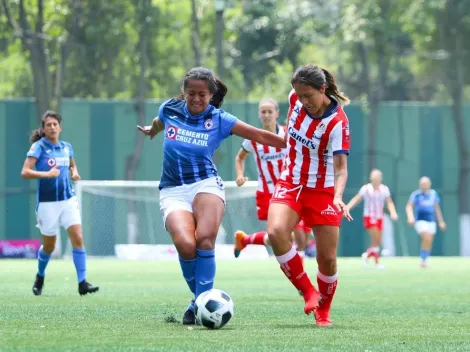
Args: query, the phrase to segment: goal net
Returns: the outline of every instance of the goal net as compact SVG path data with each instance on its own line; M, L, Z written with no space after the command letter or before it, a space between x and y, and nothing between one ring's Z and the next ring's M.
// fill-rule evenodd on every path
M95 181L85 180L77 182L76 191L82 216L83 235L88 255L93 256L116 256L122 259L156 259L175 256L175 252L170 236L165 229L160 211L158 181ZM226 189L226 206L225 215L217 237L216 246L220 256L233 256L233 234L238 229L242 229L247 233L263 230L266 225L258 220L255 199L257 182L253 181L247 182L243 187L239 187L233 182L224 182ZM267 257L267 252L264 246L249 246L247 253L243 253L245 258L260 257ZM70 243L65 250L65 256L71 255Z

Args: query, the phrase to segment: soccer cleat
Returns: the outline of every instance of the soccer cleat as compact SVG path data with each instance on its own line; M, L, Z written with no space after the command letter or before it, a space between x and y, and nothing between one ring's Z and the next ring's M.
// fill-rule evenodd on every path
M246 235L243 231L239 230L235 232L235 237L234 254L235 258L238 258L241 252L241 251L247 246L243 244L243 240Z
M420 267L424 269L424 268L428 268L428 264L426 262L422 261L421 260Z
M367 268L368 266L368 254L369 253L365 252L361 255L361 259L362 257L364 267Z
M375 268L377 269L375 270L384 270L385 268L383 264L377 263Z
M183 316L183 320L182 321L183 325L195 325L196 323L196 319L195 314L193 310L187 309L184 314ZM194 300L192 300L193 305L194 304Z
M323 309L317 308L314 313L316 321L316 324L317 326L326 327L332 326L332 322L330 318L329 309Z
M94 293L100 290L98 286L94 286L90 283L85 280L81 281L78 286L78 291L80 295L85 295L89 293Z
M307 315L311 313L316 309L319 307L319 303L321 299L321 296L319 292L318 292L314 287L312 291L306 292L303 296L305 303L304 311Z
M34 294L34 295L38 296L42 294L42 290L44 285L44 277L41 276L37 274L33 286L32 290Z

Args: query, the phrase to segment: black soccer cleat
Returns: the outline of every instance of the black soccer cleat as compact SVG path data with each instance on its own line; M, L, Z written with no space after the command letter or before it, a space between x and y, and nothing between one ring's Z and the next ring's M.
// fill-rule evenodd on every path
M41 276L37 274L33 286L32 290L34 294L34 295L38 296L42 294L42 290L44 285L44 277Z
M78 286L78 291L80 295L85 295L89 293L94 293L100 290L98 286L94 286L90 283L85 280L81 281Z
M182 321L183 325L195 325L196 323L196 319L194 311L187 309L184 314L183 316L183 320ZM194 305L194 300L192 300L192 301Z

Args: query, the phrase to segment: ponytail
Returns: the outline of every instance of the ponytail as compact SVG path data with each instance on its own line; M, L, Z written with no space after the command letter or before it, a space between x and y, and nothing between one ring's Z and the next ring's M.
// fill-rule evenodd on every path
M213 96L210 101L210 104L217 108L221 107L223 103L225 95L227 94L228 90L227 86L225 85L223 81L216 77L215 79L217 84L217 91Z
M36 129L32 131L30 138L30 142L33 143L37 142L38 141L43 137L44 137L44 133L42 127L37 129Z
M326 95L331 96L337 99L342 106L346 105L350 103L350 99L342 92L340 91L335 79L333 75L327 70L323 68L321 68L325 76L326 82L326 89L325 91Z

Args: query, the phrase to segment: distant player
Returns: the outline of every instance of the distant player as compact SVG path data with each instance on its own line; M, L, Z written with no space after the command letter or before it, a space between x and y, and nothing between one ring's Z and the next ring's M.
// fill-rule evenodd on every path
M216 166L211 157L223 140L234 134L260 143L278 148L286 147L284 139L273 133L253 127L239 120L234 116L220 109L228 88L207 68L198 67L190 70L184 77L181 96L175 99L171 99L162 104L151 126L137 128L152 138L164 130L163 153L163 165L160 183L160 207L166 229L170 234L178 253L183 276L194 296L183 317L183 324L195 324L194 301L202 292L212 289L216 271L214 248L217 234L225 211L225 190L223 181L218 174Z
M392 220L395 221L399 219L388 187L382 183L382 172L377 169L373 169L370 174L370 183L362 186L359 192L347 205L350 210L363 199L364 201L364 209L363 218L364 226L370 235L371 243L366 252L361 255L367 267L369 258L374 258L376 266L379 270L384 267L379 263L380 253L380 247L382 240L384 208L386 202Z
M33 287L33 293L41 296L44 285L45 271L55 247L57 237L60 233L61 226L66 230L71 241L73 249L73 260L76 270L78 281L78 291L81 296L98 291L100 287L91 285L86 279L86 254L82 235L81 218L77 200L71 182L80 180L74 157L74 153L70 143L59 140L62 119L60 115L52 111L47 111L42 118L42 127L34 131L30 139L33 144L28 152L21 174L23 179L38 179L36 212L38 225L42 235L42 245L38 253L38 270Z
M348 210L342 199L348 176L347 161L350 144L350 133L348 119L342 107L350 101L339 89L333 75L327 70L315 65L306 65L297 69L291 79L293 89L289 95L290 112L287 133L287 154L284 167L270 203L267 228L273 251L283 272L295 287L302 292L305 303L304 310L306 314L314 313L317 326L331 326L330 309L337 285L338 276L336 255L339 236L339 228L343 214L348 220L352 220ZM319 288L318 292L305 271L302 260L290 241L291 232L302 218L306 226L312 227L316 242L316 257L318 266L317 281Z
M235 159L235 168L237 173L236 184L240 187L248 180L244 175L245 161L249 153L252 153L257 166L258 176L258 188L256 192L256 202L258 219L266 222L268 213L269 203L282 170L284 159L286 155L286 150L284 149L265 146L256 142L248 140L244 140L242 146ZM259 104L259 117L263 126L263 129L277 134L283 138L285 137L286 130L284 126L279 126L277 122L279 115L279 108L276 100L269 98L265 98ZM248 245L270 245L267 232L261 231L248 235L239 229L235 234L234 256L238 257L243 249ZM302 220L294 230L296 246L297 251L303 259L305 256L305 249L308 237L311 233L311 229L304 226Z
M425 269L428 265L427 261L431 253L432 245L436 231L436 217L437 217L439 228L443 231L445 231L446 227L440 206L440 199L436 191L431 188L431 181L429 177L422 177L419 181L419 190L413 192L406 206L406 212L408 220L408 224L415 227L416 232L421 236L421 246L420 253L421 261L420 266Z

